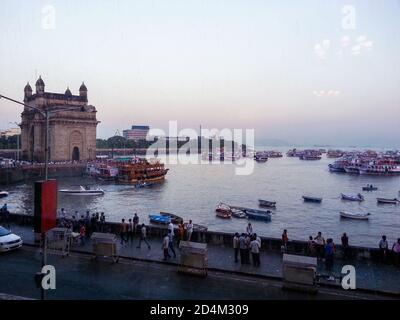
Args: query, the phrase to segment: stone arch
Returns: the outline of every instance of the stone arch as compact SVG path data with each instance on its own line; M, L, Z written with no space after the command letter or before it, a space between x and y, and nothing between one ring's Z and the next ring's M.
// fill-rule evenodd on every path
M82 158L83 144L83 134L78 130L73 130L70 134L69 140L70 150L70 160L73 160L78 161Z

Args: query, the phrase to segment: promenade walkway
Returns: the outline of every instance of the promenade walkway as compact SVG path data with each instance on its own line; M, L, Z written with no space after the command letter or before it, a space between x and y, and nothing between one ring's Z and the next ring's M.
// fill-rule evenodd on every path
M333 271L329 273L325 270L323 261L319 261L318 273L339 277L342 267L349 264L353 265L356 270L356 284L357 288L362 289L374 290L399 294L400 298L400 268L392 265L376 264L370 260L352 261L346 261L336 258L335 261ZM253 275L281 278L282 274L282 256L280 253L263 250L260 255L261 261L261 266L257 268L250 265L242 265L234 262L234 253L233 248L219 245L208 245L208 267L212 269L226 271L242 273ZM137 247L139 240L136 236L132 243L122 245L118 244L118 252L122 260L125 258L157 262L163 262L162 239L148 239L151 246L150 251L143 242L140 250ZM34 244L34 237L32 229L29 227L17 225L10 226L14 232L21 236L26 244ZM87 240L84 246L77 244L73 245L72 250L84 252L92 252L91 240ZM179 264L179 248L174 248L177 254L177 258L171 258L168 262L174 264ZM336 284L340 287L339 280L335 282L325 281L325 283Z

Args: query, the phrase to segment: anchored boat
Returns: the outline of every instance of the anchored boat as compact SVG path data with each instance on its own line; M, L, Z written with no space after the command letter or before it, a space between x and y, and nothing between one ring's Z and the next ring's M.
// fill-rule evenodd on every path
M178 224L183 223L183 218L177 215L171 213L165 212L160 212L161 217L162 216L169 217L172 223L174 224Z
M95 196L104 195L104 191L103 190L98 188L96 189L91 189L88 187L86 187L86 188L81 185L79 190L63 189L62 189L58 192L69 195L88 196Z
M4 191L0 191L0 198L3 198L8 196L10 194L8 192Z
M360 220L368 220L370 215L370 213L365 213L357 214L344 211L341 211L340 214L341 217L344 218Z
M380 204L398 204L400 201L396 198L392 199L382 198L377 198L377 202Z
M271 213L270 211L266 211L253 209L246 209L245 212L248 218L250 219L268 222L272 221L271 220Z
M231 208L227 205L223 203L219 203L215 211L216 211L216 216L220 218L229 219L230 219L232 215Z
M365 191L373 191L378 190L378 188L372 185L372 184L370 185L369 185L362 187L362 190Z
M171 218L168 216L158 215L154 214L156 215L149 215L149 218L151 223L167 225L171 222Z
M320 203L322 202L322 198L318 197L308 196L302 196L303 200L306 202L311 202Z
M274 201L269 201L261 199L257 200L259 201L259 205L263 207L267 207L274 208L276 207L276 202Z
M341 196L341 197L343 200L354 201L360 201L358 202L364 201L364 197L360 194L355 195L357 196L351 195L347 195L342 193Z

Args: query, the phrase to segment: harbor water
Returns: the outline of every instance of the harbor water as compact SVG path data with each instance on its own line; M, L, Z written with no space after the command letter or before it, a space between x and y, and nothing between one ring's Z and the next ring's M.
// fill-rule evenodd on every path
M64 207L70 215L78 209L80 216L88 210L92 212L105 212L107 221L119 221L123 218L131 218L136 211L142 221L148 224L148 215L164 211L174 213L181 216L186 220L192 219L195 223L207 226L209 230L229 232L245 232L247 220L233 218L229 220L216 218L215 209L219 202L252 208L258 208L258 198L277 202L277 208L272 210L272 222L251 221L254 231L263 236L280 238L283 229L287 229L290 239L305 240L321 231L325 238L332 237L338 244L343 231L349 235L351 245L376 247L383 233L388 236L390 246L400 235L400 205L377 205L376 197L396 198L400 189L400 176L382 176L352 175L328 172L328 164L335 160L324 157L318 161L305 161L288 157L269 159L267 163L254 163L254 171L249 175L235 175L236 166L232 164L165 164L170 169L164 182L150 187L138 188L128 184L119 184L98 181L88 177L58 179L60 189L70 188L77 189L81 185L102 188L105 192L104 196L83 197L59 194L58 208ZM0 205L7 203L11 212L26 213L32 212L33 204L33 187L31 182L12 186L8 190L10 194L7 198L0 199ZM341 218L339 214L342 210L357 213L371 213L369 221L348 220ZM340 200L340 193L356 194L361 192L366 200L360 203ZM304 203L302 197L304 195L323 197L322 203ZM361 187L371 183L378 187L377 191L364 192Z

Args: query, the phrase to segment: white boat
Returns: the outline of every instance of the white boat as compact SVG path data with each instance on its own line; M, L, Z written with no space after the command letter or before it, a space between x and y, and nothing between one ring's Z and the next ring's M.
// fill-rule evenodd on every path
M8 192L4 191L0 191L0 198L6 197L10 194Z
M356 201L364 201L364 197L360 194L354 195L356 196L352 195L347 195L342 193L341 196L341 197L343 200Z
M359 213L361 214L352 213L344 211L341 211L340 214L341 217L344 218L360 220L368 220L369 218L370 213Z
M88 196L93 196L104 195L104 191L103 190L98 188L96 189L84 188L86 187L80 186L80 190L62 189L58 192L69 195Z

